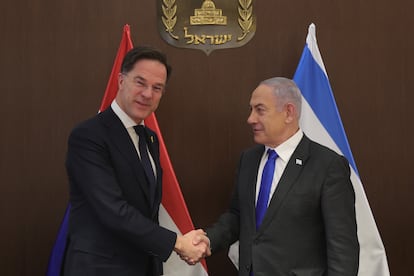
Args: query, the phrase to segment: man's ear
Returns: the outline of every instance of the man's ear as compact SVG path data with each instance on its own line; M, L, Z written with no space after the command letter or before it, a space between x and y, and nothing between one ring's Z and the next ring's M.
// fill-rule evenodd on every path
M295 105L292 104L292 103L288 103L285 105L286 119L286 123L290 123L295 119L296 115L297 114Z
M124 80L124 76L125 77L122 73L119 73L118 76L118 88L119 88Z

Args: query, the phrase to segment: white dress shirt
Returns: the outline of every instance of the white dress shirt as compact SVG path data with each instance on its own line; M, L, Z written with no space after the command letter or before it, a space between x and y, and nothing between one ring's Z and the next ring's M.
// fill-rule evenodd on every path
M284 142L277 147L276 148L272 148L265 146L265 150L261 159L259 167L257 176L256 191L256 204L257 202L258 196L260 189L262 175L265 164L268 156L267 152L269 148L275 150L278 155L275 164L275 169L270 192L268 206L273 195L279 181L288 163L291 156L295 150L301 140L303 136L303 132L300 128L294 135Z
M140 154L138 146L139 138L139 137L135 131L134 126L138 125L137 124L134 120L125 113L117 103L115 99L111 104L111 107L116 115L117 115L126 129L135 147L137 153L140 159ZM148 150L148 154L154 172L155 178L156 176L155 163L152 156L150 152ZM145 126L143 121L142 120L141 125Z

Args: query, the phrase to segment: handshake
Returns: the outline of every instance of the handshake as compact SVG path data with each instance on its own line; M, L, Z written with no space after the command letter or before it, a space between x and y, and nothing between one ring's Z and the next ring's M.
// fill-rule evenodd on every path
M174 250L180 257L180 258L186 262L190 265L194 265L200 261L201 259L211 255L210 246L210 241L206 234L201 228L197 230L193 230L182 236L178 235L174 249Z

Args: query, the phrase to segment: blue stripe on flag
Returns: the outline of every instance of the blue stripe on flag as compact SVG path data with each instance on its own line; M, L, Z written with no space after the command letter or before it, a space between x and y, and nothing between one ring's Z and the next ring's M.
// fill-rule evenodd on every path
M309 49L307 43L304 49L298 66L293 79L301 90L303 96L309 104L321 123L335 142L341 151L355 171L358 176L359 174L348 143L344 129L335 101L329 81L326 74L324 72L314 59Z
M61 269L64 256L67 242L68 223L70 210L70 203L68 205L65 212L64 217L59 230L55 243L50 256L47 271L46 276L61 276Z

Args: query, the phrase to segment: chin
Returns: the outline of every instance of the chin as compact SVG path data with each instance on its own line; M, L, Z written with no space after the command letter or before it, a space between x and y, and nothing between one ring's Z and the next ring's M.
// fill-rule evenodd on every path
M135 115L135 119L138 120L142 121L143 120L148 117L151 113L152 112L140 112L136 114Z
M254 138L254 142L258 144L263 144L263 141L262 140L258 138Z

